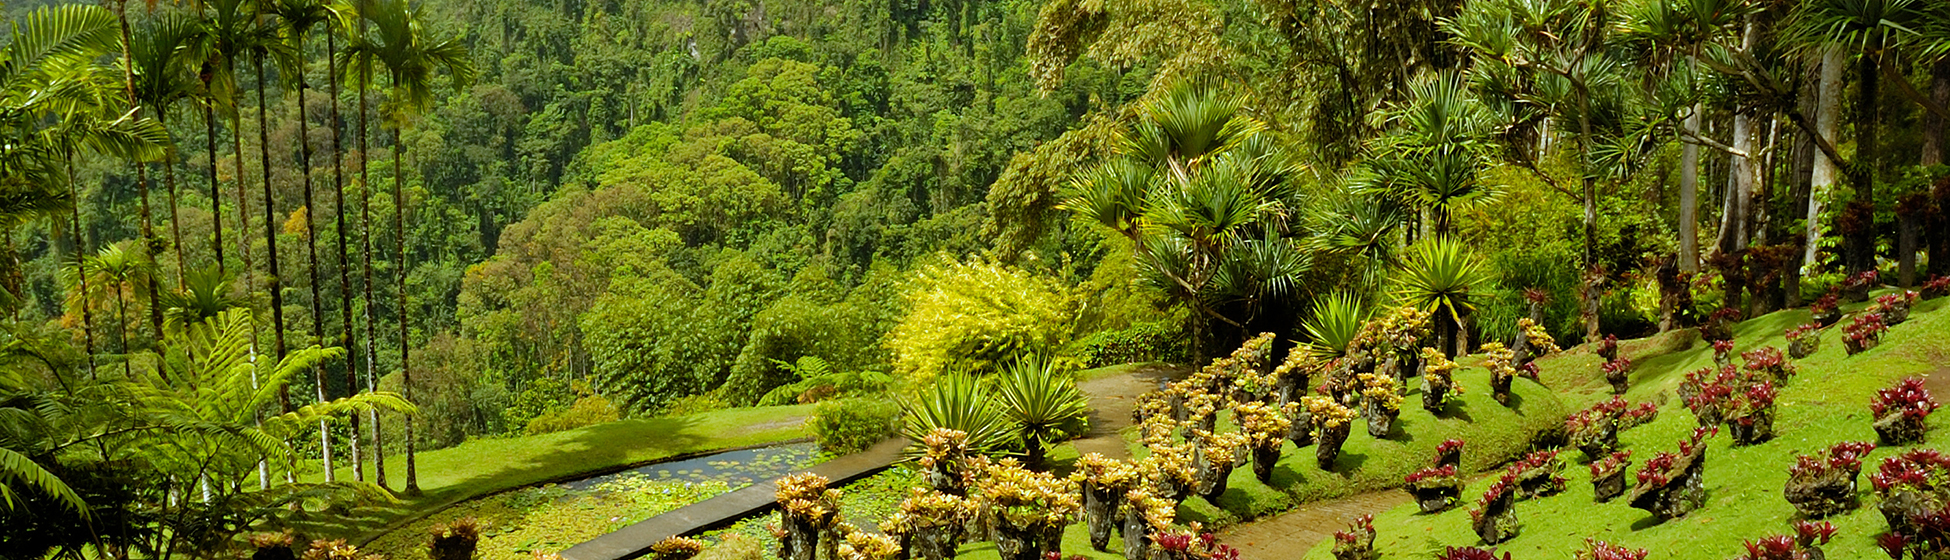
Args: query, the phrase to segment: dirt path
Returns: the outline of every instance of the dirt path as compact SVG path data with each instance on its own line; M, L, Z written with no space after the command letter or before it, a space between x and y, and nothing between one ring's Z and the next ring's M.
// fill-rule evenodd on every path
M1080 454L1097 453L1116 459L1128 459L1129 451L1121 434L1123 429L1132 425L1132 414L1135 399L1146 392L1157 389L1164 382L1184 376L1190 369L1164 364L1151 364L1138 367L1128 372L1105 376L1079 383L1077 387L1089 397L1091 410L1090 431L1086 436L1071 442Z
M1267 558L1298 559L1304 557L1312 547L1333 536L1335 532L1346 528L1353 519L1365 514L1378 514L1410 501L1410 496L1401 490L1386 490L1301 505L1294 510L1272 517L1227 528L1220 533L1220 541L1239 549L1241 558Z

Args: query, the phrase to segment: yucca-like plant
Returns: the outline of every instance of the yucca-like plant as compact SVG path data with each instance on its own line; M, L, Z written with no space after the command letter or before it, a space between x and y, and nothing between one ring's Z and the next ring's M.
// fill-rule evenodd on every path
M995 391L1003 415L1010 421L1027 455L1028 465L1039 466L1043 465L1045 447L1061 439L1066 432L1076 431L1087 419L1087 401L1067 372L1054 361L1038 357L1026 357L1015 362L997 377Z
M921 442L938 427L967 433L967 450L980 454L994 453L1011 446L1016 429L1010 418L994 405L992 397L977 379L963 375L947 375L938 378L916 398L903 400L904 419L901 434L911 441ZM919 447L911 446L904 453L917 456L923 451Z
M1475 301L1485 295L1495 275L1483 261L1461 242L1446 238L1436 238L1412 248L1403 264L1398 281L1397 295L1405 303L1433 314L1440 348L1448 356L1454 356L1454 341L1463 324L1464 317L1475 310Z
M1348 349L1349 344L1355 339L1369 315L1368 307L1355 294L1343 292L1329 295L1316 301L1311 316L1302 324L1312 340L1309 345L1318 356L1331 358L1343 355Z

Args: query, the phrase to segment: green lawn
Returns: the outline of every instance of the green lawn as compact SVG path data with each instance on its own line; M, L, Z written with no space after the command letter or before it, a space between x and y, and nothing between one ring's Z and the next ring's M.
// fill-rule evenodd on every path
M535 484L565 480L692 453L757 445L811 436L802 420L812 412L812 405L730 409L686 416L626 420L536 436L476 439L455 447L419 453L417 464L422 493L418 496L402 496L392 504L312 514L297 523L304 533L368 541L393 528L467 500ZM400 455L388 456L389 480L397 490L403 483L404 458ZM350 480L349 467L336 473L341 480Z
M1797 514L1781 496L1789 468L1798 454L1819 452L1834 443L1847 440L1876 441L1866 406L1874 391L1904 377L1929 373L1950 374L1950 312L1944 311L1947 299L1919 303L1909 322L1890 329L1879 347L1854 357L1845 356L1838 325L1825 333L1821 351L1797 363L1801 372L1779 393L1775 440L1736 449L1724 433L1710 440L1704 471L1708 505L1688 517L1662 523L1620 501L1594 505L1588 472L1575 449L1567 453L1570 490L1560 495L1519 503L1515 513L1524 525L1521 535L1497 548L1521 558L1566 558L1589 537L1649 550L1654 558L1719 559L1744 554L1742 541L1790 531ZM1705 344L1667 353L1652 347L1672 342L1669 337L1624 345L1636 366L1628 399L1660 403L1660 419L1623 435L1620 442L1634 453L1634 468L1657 452L1670 450L1698 424L1672 394L1686 372L1712 364L1712 350ZM1477 544L1467 512L1494 477L1483 477L1464 494L1468 505L1435 515L1422 515L1410 504L1377 516L1377 546L1383 558L1428 558L1445 547ZM1906 448L1878 448L1866 462L1861 483L1864 508L1830 519L1839 529L1835 541L1824 548L1829 558L1882 558L1872 539L1886 529L1865 476L1883 459ZM1785 348L1784 329L1808 321L1807 310L1789 310L1746 321L1736 331L1736 352L1769 345ZM1548 367L1596 370L1597 357L1576 350ZM1600 397L1601 380L1564 395L1567 401L1587 402ZM1307 558L1331 559L1330 545L1315 546ZM1943 414L1930 421L1933 427L1945 425Z

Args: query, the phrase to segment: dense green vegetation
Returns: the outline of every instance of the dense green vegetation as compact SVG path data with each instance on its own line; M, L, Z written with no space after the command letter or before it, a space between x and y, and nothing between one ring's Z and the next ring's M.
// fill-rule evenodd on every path
M1242 388L1177 388L1214 410L1127 432L1138 464L1174 445L1233 454L1280 422L1358 411L1413 438L1352 437L1340 471L1288 455L1271 478L1238 471L1211 500L1171 498L1179 519L1224 523L1275 513L1299 502L1398 484L1449 432L1471 434L1485 468L1535 444L1586 398L1556 381L1604 377L1570 358L1523 370L1549 337L1567 345L1713 329L1863 302L1873 287L1919 288L1950 273L1950 6L1923 0L1128 0L763 1L759 0L215 0L179 3L22 1L0 12L0 467L0 514L9 556L218 556L246 546L243 534L296 527L323 535L363 536L477 496L675 454L813 435L832 452L865 448L896 432L922 443L939 427L962 430L975 454L1021 456L1030 468L998 467L982 492L1063 503L1043 469L1095 468L1061 444L1089 430L1077 369L1166 360ZM1415 366L1459 360L1460 402L1466 420L1402 405L1418 388ZM1657 396L1674 371L1629 381L1633 396ZM1751 447L1759 473L1791 452ZM1626 438L1673 437L1672 416ZM1784 403L1812 392L1860 387L1787 386ZM1211 361L1252 339L1253 359ZM1275 363L1314 377L1266 377ZM1787 407L1786 430L1813 411ZM1235 406L1262 424L1234 426Z

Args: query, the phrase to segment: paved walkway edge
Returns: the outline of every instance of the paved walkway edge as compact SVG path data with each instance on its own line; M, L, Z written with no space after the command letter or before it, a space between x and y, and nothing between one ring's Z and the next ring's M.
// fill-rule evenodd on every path
M652 546L670 537L688 535L729 524L737 520L766 511L775 505L776 480L758 483L649 518L619 530L577 545L559 553L564 560L629 560L648 555ZM827 477L835 486L876 473L899 460L900 451L910 443L903 438L896 437L882 442L862 452L836 458L813 467L808 471Z

